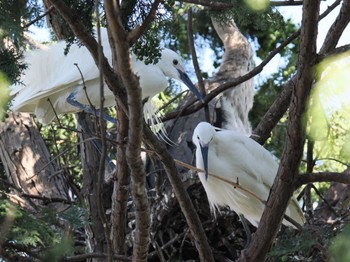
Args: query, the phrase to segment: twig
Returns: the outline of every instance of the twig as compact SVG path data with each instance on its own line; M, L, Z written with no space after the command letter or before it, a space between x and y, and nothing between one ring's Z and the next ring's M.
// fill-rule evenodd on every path
M259 196L243 187L239 184L239 182L236 183L224 178L211 173L207 173L209 177L213 177L231 185L235 188L239 189L244 192L247 193L257 199L263 204L265 205L266 201L259 197ZM175 163L181 166L194 171L201 173L205 173L205 171L203 170L178 160L174 159Z
M110 236L110 229L106 216L104 208L103 193L103 185L105 169L106 155L107 148L106 139L106 128L104 120L102 116L99 119L100 130L101 140L101 153L98 172L97 187L97 202L98 214L102 224L104 231L104 235L107 246L108 261L111 262L113 261L113 251ZM98 68L102 68L103 59L103 55L101 43L101 33L100 22L99 5L99 1L95 0L95 10L97 22L97 31L98 53ZM100 69L99 72L99 79L100 101L100 113L103 114L104 112L104 84L103 75ZM86 89L84 83L84 91ZM89 102L91 104L90 99Z
M185 2L200 5L211 8L211 9L216 10L223 10L233 8L235 5L231 3L227 2L214 1L208 0L185 0L182 2ZM300 0L298 1L270 1L270 5L273 6L293 6L302 5L303 3L304 2Z
M333 214L337 217L339 217L339 213L338 215L336 211L333 207L328 201L327 199L323 197L322 193L312 184L311 185L312 188L318 196L325 202L327 206Z
M163 250L170 246L174 243L178 241L184 236L186 232L188 231L184 232L180 234L175 235L175 237L174 237L167 242L162 246L161 245L160 250ZM149 252L148 258L151 258L158 254L158 250L154 251L150 253Z
M29 22L24 25L24 28L28 28L29 27L35 23L40 20L52 11L54 8L55 7L51 6L47 9L47 11L43 13L44 14L38 16L38 17L33 20Z
M203 79L201 73L195 48L194 44L193 33L193 27L192 22L193 24L192 13L192 9L191 7L188 11L188 38L189 46L191 51L193 64L198 81L198 85L203 97L207 96L206 95L206 92ZM204 107L205 113L205 117L207 122L210 122L209 108L207 103Z
M94 258L105 258L109 256L105 253L85 253L87 254L82 254L66 257L61 260L63 262L78 262L83 261ZM124 261L128 262L131 261L131 258L126 256L120 255L113 255L113 258L120 261Z
M129 33L127 37L127 41L128 41L130 46L132 46L140 37L142 35L145 33L154 19L156 15L156 12L158 8L159 4L163 2L163 0L155 0L153 3L149 13L143 22L141 26L137 26L134 30Z

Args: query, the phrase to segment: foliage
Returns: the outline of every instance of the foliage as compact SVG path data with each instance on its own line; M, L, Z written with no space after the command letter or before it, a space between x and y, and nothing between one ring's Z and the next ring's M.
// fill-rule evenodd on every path
M349 95L348 86L348 77L349 63L346 55L341 55L324 60L317 68L318 80L310 96L308 109L306 114L307 122L307 132L309 139L315 141L315 147L314 151L316 156L317 164L317 171L322 170L330 170L342 172L345 169L344 164L349 165L350 150L349 152L350 139L349 135L350 129L349 109L348 100Z
M161 36L160 32L164 25L165 21L167 21L170 17L167 11L168 5L165 3L162 9L159 9L156 11L155 18L151 23L149 28L138 40L132 47L133 52L137 55L139 59L143 61L147 64L151 63L155 63L159 60L161 47L160 49ZM139 25L141 25L148 15L151 9L153 1L147 0L141 1L121 1L122 19L125 27L129 32L135 28Z
M94 13L95 1L93 0L64 0L65 4L71 9L73 13L78 14L81 21L85 26L85 30L89 33L93 33L94 20L93 17ZM52 23L61 25L61 28L65 31L59 36L68 42L64 53L68 53L70 46L74 43L80 43L72 31L69 26L61 16L58 14L53 18L59 21L53 21ZM55 39L57 37L54 35L51 36ZM61 40L63 39L58 39Z
M2 121L7 108L7 105L9 100L9 96L8 83L6 78L3 73L2 74L0 70L0 95L1 93L0 100L0 121Z
M0 20L0 71L4 72L11 83L19 79L20 72L25 68L25 65L18 60L22 58L20 47L24 44L23 39L23 33L25 29L22 24L37 16L41 10L41 9L37 2L32 0L26 4L26 1L15 0L17 1L0 1L0 11L1 15ZM41 23L35 23L38 25Z
M333 226L327 226L309 225L304 227L302 231L296 231L290 228L283 228L278 237L277 243L269 253L268 256L268 262L279 261L286 261L290 262L295 261L326 261L328 257L327 249L330 243L330 239L337 233Z
M45 141L53 158L58 157L58 160L56 161L66 173L74 177L74 182L80 185L81 181L82 172L81 161L79 157L79 153L78 138L76 127L76 121L73 114L69 114L65 115L60 115L58 121L53 122L49 125L40 125L40 123L36 123L39 127L41 133Z
M18 206L15 206L5 199L0 199L0 232L1 230L0 242L3 242L6 248L3 255L7 257L19 247L28 250L35 249L37 253L43 255L43 261L56 261L63 256L73 254L73 248L74 242L70 234L69 226L73 226L74 230L79 230L84 226L88 224L86 209L77 206L73 206L63 212L57 213L57 211L49 208L44 208L37 213L33 213ZM62 227L65 227L66 234L62 234ZM27 255L23 251L22 256Z
M350 225L346 225L342 230L340 234L339 234L334 238L333 238L331 242L332 242L329 249L332 256L332 260L330 261L339 262L343 262L350 261L350 248L349 244L350 230Z

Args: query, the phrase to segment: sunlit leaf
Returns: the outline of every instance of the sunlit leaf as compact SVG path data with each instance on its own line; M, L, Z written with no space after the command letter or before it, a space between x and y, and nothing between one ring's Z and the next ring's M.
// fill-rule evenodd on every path
M4 74L0 72L0 121L2 120L6 111L7 106L9 99L9 87L8 89L9 84Z

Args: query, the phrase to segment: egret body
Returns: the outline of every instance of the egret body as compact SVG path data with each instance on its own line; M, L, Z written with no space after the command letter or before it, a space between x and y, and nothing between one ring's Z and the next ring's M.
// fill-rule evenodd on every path
M272 154L259 144L246 136L231 130L216 130L211 124L204 122L200 122L196 127L193 134L193 141L196 145L196 166L206 172L198 175L205 189L211 208L213 211L220 206L228 206L239 215L243 215L251 224L257 227L264 209L264 204L254 196L237 188L230 184L210 175L212 174L227 180L237 183L245 189L252 192L260 198L266 201L278 170L278 164L273 157ZM304 217L296 199L292 197L286 211L287 215L300 224L304 224ZM282 223L289 226L293 225L284 219Z
M61 114L77 112L90 107L89 100L94 107L99 108L100 96L99 70L89 52L84 46L80 47L74 43L71 47L68 54L64 56L65 42L59 42L43 50L37 50L26 53L24 61L29 66L23 73L19 84L16 84L11 87L11 95L15 95L10 109L13 111L35 113L40 122L46 124L51 122L55 118L55 114ZM131 63L134 73L139 76L140 85L142 89L143 98L152 97L166 88L168 83L167 77L175 79L187 85L192 92L201 100L203 99L185 72L182 62L181 57L170 49L163 49L158 63L145 65L145 63L137 59L135 55L131 55ZM112 61L112 52L108 40L108 36L106 30L102 30L101 41L105 55L111 64ZM105 98L104 106L109 107L115 105L115 97L108 87L104 89ZM83 78L85 80L86 92L83 90ZM78 66L83 76L82 78L77 67Z

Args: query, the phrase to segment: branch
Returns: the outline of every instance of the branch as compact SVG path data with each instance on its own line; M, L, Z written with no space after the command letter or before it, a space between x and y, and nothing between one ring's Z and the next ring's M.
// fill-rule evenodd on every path
M282 88L282 92L278 96L263 117L256 128L254 129L252 139L256 140L259 144L264 144L269 137L272 130L283 116L289 107L292 91L292 90L295 85L296 80L296 76L294 76L284 84ZM339 5L341 1L337 0L330 6L320 15L319 20L323 19L325 17L335 8ZM321 59L323 53L320 51L320 59ZM320 62L320 60L316 60L314 62ZM296 31L300 33L300 30ZM330 34L329 37L333 37Z
M305 184L317 182L336 182L346 184L350 184L350 174L348 173L328 172L320 172L316 173L307 173L299 174L296 178L295 188L297 188Z
M273 6L294 6L303 5L303 3L304 1L288 0L286 1L270 1L270 5Z
M208 82L208 85L217 87L213 91L206 95L204 104L198 101L186 110L172 112L163 117L161 121L167 121L176 117L181 116L188 115L197 111L206 105L219 94L231 88L233 88L259 74L263 69L273 58L276 55L280 52L289 44L300 35L300 30L298 30L289 37L267 56L259 65L245 75L235 78L231 80L227 81L225 79L219 78L212 81Z
M96 258L107 258L108 255L105 253L87 253L85 254L81 254L67 257L62 259L61 261L64 262L76 262L85 261L89 259ZM126 256L118 255L113 255L113 258L119 261L124 261L128 262L131 261L131 258Z
M40 15L36 18L33 20L29 22L24 25L24 28L28 28L29 27L35 23L40 20L52 11L55 8L52 6L48 8L44 13Z
M350 0L344 0L338 15L336 19L328 31L324 42L321 48L320 49L320 53L325 53L329 52L335 48L343 32L348 24L350 20Z
M157 155L161 161L166 171L168 177L173 187L176 197L179 202L180 207L186 219L188 225L190 229L192 235L194 239L194 243L198 251L199 255L200 261L214 261L211 249L209 245L200 220L198 214L197 214L189 195L184 186L180 178L173 158L168 151L163 143L160 142L154 134L144 122L143 135L143 139L146 144L155 151Z
M289 120L286 143L282 155L278 172L270 192L270 195L260 221L259 226L247 250L243 252L239 261L262 261L271 247L279 229L283 218L284 213L294 190L294 185L303 150L305 138L305 131L302 121L307 99L313 83L312 68L315 62L316 56L316 48L317 28L319 17L319 10L320 0L304 0L301 32L300 49L298 69L296 77L297 81L293 91L291 104L289 112Z
M130 174L127 163L125 146L126 145L122 143L127 141L128 131L128 119L126 115L123 110L119 107L119 103L117 103L117 141L120 141L122 144L117 145L117 168L116 179L114 179L113 192L112 196L111 219L112 226L111 237L113 245L113 248L116 253L125 254L125 247L126 239L125 241L127 222L127 203L129 196L130 178Z
M222 10L229 9L234 7L234 4L226 2L215 1L205 0L184 0L181 2L193 3L191 4L201 5L216 10ZM303 1L270 1L270 5L273 6L293 6L302 5L303 3Z
M131 66L129 44L127 40L127 33L124 29L122 24L120 10L118 4L112 0L105 0L105 6L107 22L110 27L111 40L116 43L113 51L116 52L117 62L117 71L127 91L127 101L129 116L129 129L128 142L126 152L127 161L131 172L133 198L136 211L136 223L135 236L133 251L133 261L146 261L149 247L150 223L150 210L146 188L146 174L141 157L142 128L143 118L142 94L138 78L133 72Z
M44 202L44 204L55 203L73 204L74 202L67 199L55 197L48 197L37 195L30 194L26 193L22 190L22 188L17 187L13 184L5 180L0 178L0 182L4 184L9 187L10 187L18 192L18 194L16 194L16 196L31 199L35 199L40 200ZM0 190L0 192L6 194L10 196L14 196L11 194Z
M189 46L191 51L192 59L193 64L198 81L198 83L199 89L202 94L203 98L204 97L206 96L206 92L203 79L201 73L195 48L194 44L193 33L193 29L192 22L193 24L192 13L192 9L191 7L188 11L188 38ZM207 104L204 106L205 112L206 121L210 122L209 112L209 108Z
M205 0L184 0L181 2L193 3L191 4L201 5L207 7L209 7L216 10L222 10L234 7L234 5L230 3L217 1Z
M318 55L317 60L318 63L325 59L326 58L331 56L340 54L346 52L350 50L350 44L346 44L348 45L345 45L335 48L329 52L327 53L322 54L324 53Z
M153 3L149 13L143 22L141 26L136 27L133 31L128 34L127 41L128 41L130 46L132 46L140 37L142 35L147 31L151 23L155 18L156 14L156 12L160 3L164 1L162 0L155 0Z

